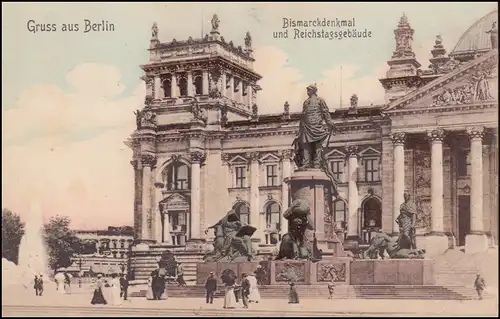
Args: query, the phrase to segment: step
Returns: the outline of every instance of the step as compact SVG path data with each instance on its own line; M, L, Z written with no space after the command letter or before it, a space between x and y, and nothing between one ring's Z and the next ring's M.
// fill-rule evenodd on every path
M474 290L466 287L416 286L336 286L334 293L334 298L339 299L414 299L437 300L464 300L476 298ZM170 297L201 297L205 296L205 291L204 287L200 285L195 286L181 287L173 286L167 288L167 292ZM297 290L300 296L304 298L326 298L329 294L326 286L302 286L298 285ZM290 289L286 286L261 286L259 289L260 294L263 298L278 299L286 298ZM141 289L130 294L134 297L145 297L146 293L146 289ZM219 291L216 296L222 297L225 292Z

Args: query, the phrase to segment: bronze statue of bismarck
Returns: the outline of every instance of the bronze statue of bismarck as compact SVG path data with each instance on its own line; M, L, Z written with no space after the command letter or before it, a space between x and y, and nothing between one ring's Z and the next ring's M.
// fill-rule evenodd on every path
M323 143L328 144L329 138L334 132L335 126L326 103L323 99L317 96L317 88L314 83L306 88L308 97L303 104L303 108L300 120L298 134L293 143L295 154L294 161L298 168L302 170L310 168L315 169L322 169L330 179L333 185L333 194L336 198L338 194L338 182L333 175L330 169L323 152Z

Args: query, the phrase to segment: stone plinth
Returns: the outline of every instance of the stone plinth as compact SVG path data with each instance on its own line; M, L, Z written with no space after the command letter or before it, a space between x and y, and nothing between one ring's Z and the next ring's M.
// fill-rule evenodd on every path
M350 264L350 284L353 285L435 285L434 261L427 259L389 259L387 260L353 260Z
M339 257L345 256L342 247L342 243L337 239L329 239L325 237L325 201L331 193L331 182L329 178L324 172L319 169L309 169L305 170L297 170L288 178L284 181L289 184L292 201L298 199L306 200L309 204L314 232L306 231L306 235L311 241L314 233L317 240L318 248L325 252L333 250L334 256Z
M306 260L260 261L246 262L233 262L229 263L221 262L206 262L197 264L197 284L205 284L210 272L213 272L221 285L220 276L225 269L232 269L240 278L242 273L250 274L254 272L259 264L266 270L267 277L263 284L270 285L287 285L289 278L294 277L294 282L298 285L307 285L328 284L334 277L337 284L349 284L350 266L351 258L328 258L314 263L310 261Z

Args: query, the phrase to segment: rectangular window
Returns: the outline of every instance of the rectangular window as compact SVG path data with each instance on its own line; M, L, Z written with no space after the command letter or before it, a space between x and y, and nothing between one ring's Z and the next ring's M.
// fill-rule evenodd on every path
M457 158L458 166L458 173L459 177L466 177L470 176L471 172L470 151L466 150L464 150L458 154L458 160Z
M336 180L340 182L343 182L343 175L344 165L344 161L340 160L335 160L330 162L330 168Z
M236 181L236 188L244 188L245 186L245 173L246 167L235 167Z
M365 177L365 181L370 182L378 181L379 179L378 159L365 159L364 161Z
M278 186L277 166L278 165L268 165L266 166L267 180L267 186Z

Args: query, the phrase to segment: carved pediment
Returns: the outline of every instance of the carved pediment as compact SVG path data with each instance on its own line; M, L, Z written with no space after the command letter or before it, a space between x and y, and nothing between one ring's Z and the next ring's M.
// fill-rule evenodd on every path
M326 158L331 159L338 158L342 158L342 159L346 157L346 154L336 149L334 149L332 150L326 154Z
M362 157L377 156L377 157L381 155L381 152L371 147L369 147L362 150L362 151L358 153L360 157L361 156Z
M498 63L498 50L492 50L492 51L434 80L422 87L388 104L383 111L388 113L399 111L421 109L429 109L452 106L456 106L478 104L492 102L498 100L498 79L497 75Z
M258 160L262 163L272 163L279 162L280 160L280 158L276 155L272 153L267 153L265 154Z
M229 164L234 165L242 164L246 165L248 161L247 160L247 159L240 155L237 155L233 157L228 161Z
M189 203L185 196L181 195L177 193L174 193L161 201L160 204L160 210L169 209L184 209L189 207Z

